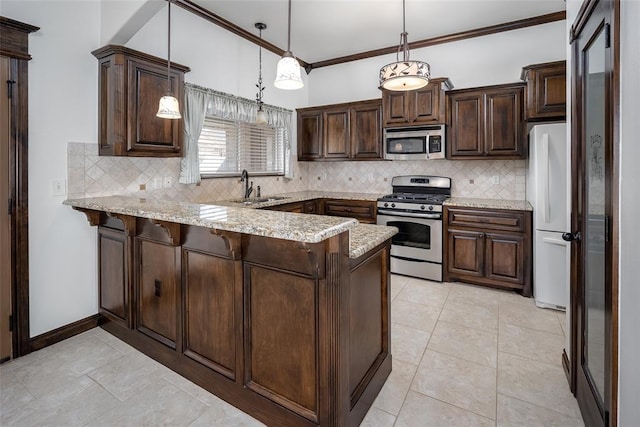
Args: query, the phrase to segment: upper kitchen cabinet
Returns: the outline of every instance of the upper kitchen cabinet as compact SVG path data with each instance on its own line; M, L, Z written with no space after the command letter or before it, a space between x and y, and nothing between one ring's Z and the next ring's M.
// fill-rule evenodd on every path
M515 159L526 158L527 152L526 140L523 130L523 110L524 84L517 83L451 91L447 95L447 112L449 128L447 150L447 158L454 159L477 159L492 158Z
M383 127L389 127L426 124L441 124L445 123L445 91L450 90L454 87L448 78L435 78L430 80L429 84L423 88L411 91L392 91L382 90L383 108Z
M566 120L566 61L559 61L530 65L523 68L521 77L527 84L527 88L525 96L525 120L529 121L562 120Z
M373 100L306 108L297 110L298 153L298 159L303 161L328 160L371 160L382 159L382 104L380 99Z
M92 52L99 62L99 154L105 156L174 157L182 157L183 123L182 119L173 120L156 117L159 99L167 92L167 60L156 57L121 46L109 45ZM184 74L190 70L187 66L171 63L170 92L181 102L184 98Z

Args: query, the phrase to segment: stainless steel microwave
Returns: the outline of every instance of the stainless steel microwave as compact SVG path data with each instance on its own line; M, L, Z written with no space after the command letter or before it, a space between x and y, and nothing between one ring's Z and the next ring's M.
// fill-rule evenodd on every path
M445 125L433 125L431 126L421 126L409 127L387 128L384 131L384 158L391 160L402 160L445 159Z

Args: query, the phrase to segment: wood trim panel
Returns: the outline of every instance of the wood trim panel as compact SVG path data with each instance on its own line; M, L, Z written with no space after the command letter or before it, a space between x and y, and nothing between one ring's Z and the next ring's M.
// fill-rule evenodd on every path
M0 16L0 55L12 58L30 61L31 57L28 51L28 37L30 33L38 31L40 28L8 18Z
M411 50L426 47L494 34L559 21L566 19L566 10L524 19L469 30L417 41L408 44ZM310 65L310 70L328 66L340 64L383 55L396 53L398 48L396 45L389 47L367 51L359 53L312 63Z
M77 321L60 327L32 338L31 341L31 351L36 351L72 337L76 335L94 328L98 326L101 318L100 314L96 314Z

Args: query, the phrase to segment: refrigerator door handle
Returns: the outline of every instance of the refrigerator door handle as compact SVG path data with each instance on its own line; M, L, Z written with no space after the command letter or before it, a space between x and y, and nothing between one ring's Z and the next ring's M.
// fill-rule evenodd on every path
M551 238L544 237L543 240L544 243L548 243L557 245L562 246L567 246L569 243L563 240Z
M542 186L542 200L543 222L548 224L550 221L550 203L549 199L550 195L549 190L549 135L546 133L542 135L541 147L542 151L542 169L541 173L543 181Z

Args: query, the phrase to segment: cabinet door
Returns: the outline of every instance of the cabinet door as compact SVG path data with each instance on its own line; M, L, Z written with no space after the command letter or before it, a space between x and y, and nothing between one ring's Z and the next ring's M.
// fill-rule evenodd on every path
M525 250L524 244L525 238L521 235L515 235L492 233L485 233L485 250L486 254L485 265L485 274L486 278L520 285L524 285L524 267L526 262L524 258Z
M483 269L484 265L484 233L480 232L456 230L449 230L448 235L448 243L447 266L448 272L452 275L462 275L476 277L483 277L484 273Z
M405 124L409 122L410 118L408 114L408 104L409 106L408 97L410 96L410 92L398 91L392 91L382 90L383 110L383 123L385 127L389 126Z
M98 232L99 288L99 303L100 313L111 320L129 328L130 314L130 298L128 274L128 252L127 237L123 231L115 230L100 226Z
M127 150L132 155L138 155L164 153L169 154L181 152L181 144L183 131L182 120L169 120L156 117L160 98L167 93L167 72L166 68L129 59L128 64L129 73L128 82L128 143ZM181 80L179 72L173 71L171 75L170 84L170 91L177 99L182 100Z
M448 149L450 154L449 158L464 158L470 156L484 156L484 98L482 92L472 92L456 94L450 96L450 124Z
M265 208L265 209L272 210L289 212L296 213L305 213L305 206L306 208L305 202L291 202L293 203L288 203L274 206Z
M298 160L314 160L322 158L322 110L314 110L310 111L298 112L297 126L298 140Z
M413 91L411 96L408 97L409 101L409 110L411 114L411 122L417 124L435 124L443 122L444 111L441 111L440 98L440 84L430 84L423 88Z
M492 90L486 92L486 99L485 106L486 110L485 139L485 150L487 155L494 157L508 156L506 157L520 156L524 155L523 121L522 120L523 97L524 89L521 87Z
M382 141L381 106L381 102L372 102L370 103L362 103L353 107L350 111L351 117L351 142L352 158L357 159L382 159Z
M201 363L233 380L236 376L236 329L241 327L241 318L236 317L235 308L240 302L235 290L236 274L234 261L196 251L183 249L183 258L185 314L184 323L185 355Z
M527 73L527 88L525 120L552 119L560 119L564 120L566 116L566 61L553 62L555 63L542 64L531 68Z
M138 288L138 330L143 333L175 349L177 332L178 274L176 263L180 248L137 238L137 252L139 265Z
M323 129L324 151L324 158L330 159L335 158L349 158L350 154L350 136L349 113L349 109L341 109L339 110L328 110L323 113Z
M364 223L376 223L376 202L372 201L356 200L348 200L330 199L324 201L324 209L323 214L325 215L355 218Z
M310 200L304 202L304 213L311 214L318 214L318 205L317 200Z

